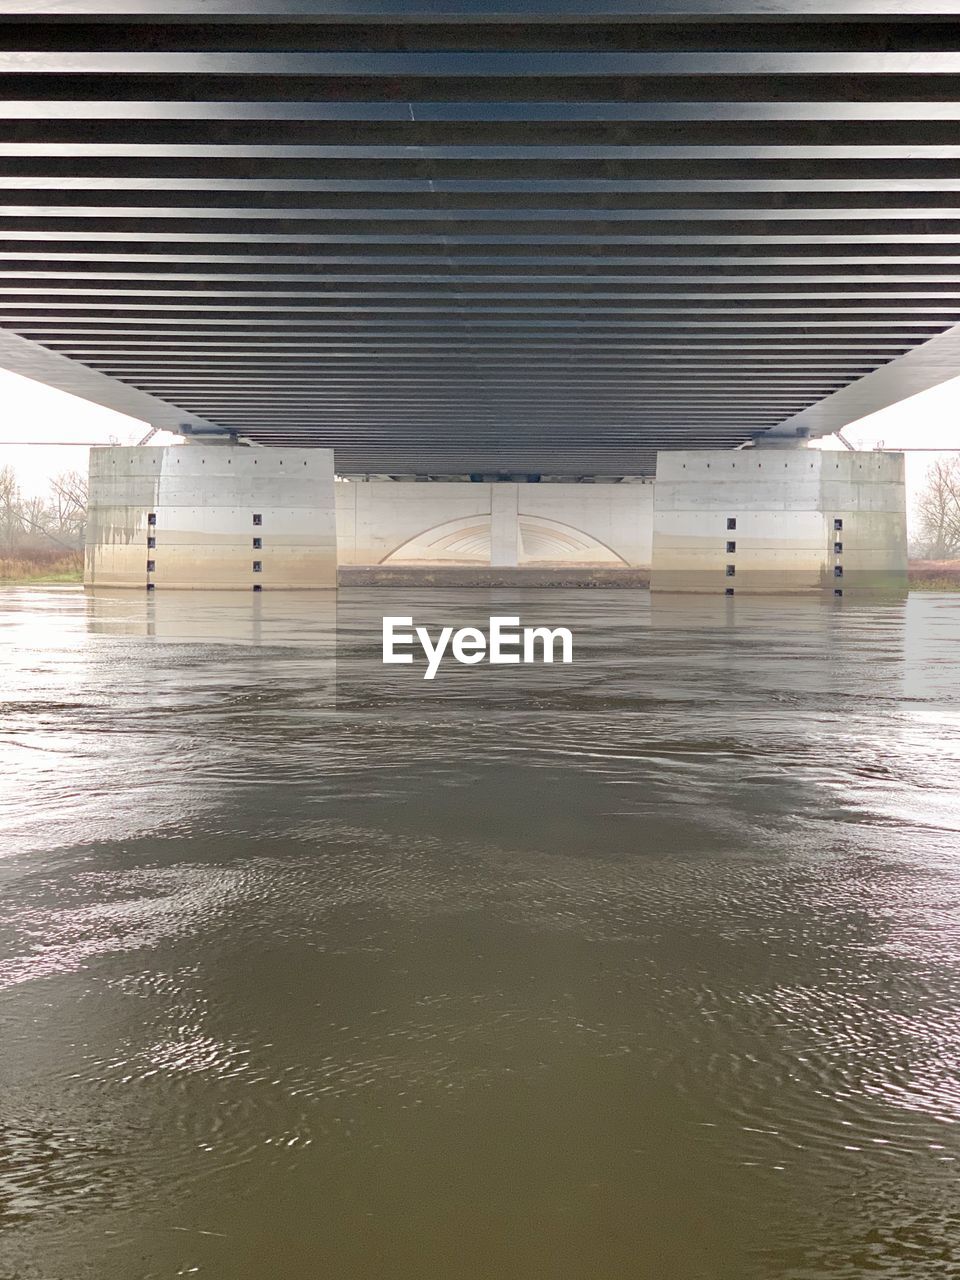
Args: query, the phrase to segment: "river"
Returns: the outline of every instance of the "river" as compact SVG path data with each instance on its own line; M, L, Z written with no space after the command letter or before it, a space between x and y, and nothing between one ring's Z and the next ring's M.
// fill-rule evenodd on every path
M0 1277L4 1280L142 1280L191 1275L223 1280L846 1280L960 1276L960 595L917 595L885 602L653 598L643 591L346 591L308 595L86 594L75 587L0 590ZM429 686L415 670L380 667L371 647L382 614L465 622L499 613L572 628L573 666L443 669Z

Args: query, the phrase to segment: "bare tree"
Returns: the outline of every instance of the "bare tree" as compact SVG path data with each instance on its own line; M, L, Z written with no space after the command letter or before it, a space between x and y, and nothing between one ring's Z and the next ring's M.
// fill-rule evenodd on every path
M0 467L0 553L9 556L48 553L58 550L76 556L82 548L87 504L87 486L85 478L78 472L64 472L51 481L49 499L39 496L25 497L20 489L13 468L7 465Z
M77 545L82 544L88 497L87 479L79 472L74 470L61 473L50 481L51 498L50 507L50 515L54 530Z
M948 559L960 554L960 457L948 461L940 459L933 464L928 473L926 485L917 502L916 508L920 530L920 539L925 555L932 559Z
M23 530L21 514L21 496L14 469L9 465L4 465L0 470L0 547L10 549L16 544Z

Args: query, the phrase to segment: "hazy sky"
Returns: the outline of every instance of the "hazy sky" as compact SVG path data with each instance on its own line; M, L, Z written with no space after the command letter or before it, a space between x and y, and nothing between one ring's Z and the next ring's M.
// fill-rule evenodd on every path
M22 490L29 495L46 493L50 478L65 470L87 470L88 446L93 443L136 444L150 428L146 423L5 370L0 370L0 466L10 463L17 473ZM150 443L167 443L180 438L165 432L156 435ZM36 443L21 445L21 442L53 442L48 448Z
M25 494L45 493L51 476L68 469L86 470L88 446L92 443L137 444L149 429L147 424L12 373L0 370L0 465L13 464ZM844 436L857 448L869 449L881 442L888 447L960 449L960 377L846 426ZM906 469L909 508L922 487L927 468L938 454L908 452ZM180 438L167 432L159 432L150 442L164 445ZM844 447L834 438L827 438L822 447Z

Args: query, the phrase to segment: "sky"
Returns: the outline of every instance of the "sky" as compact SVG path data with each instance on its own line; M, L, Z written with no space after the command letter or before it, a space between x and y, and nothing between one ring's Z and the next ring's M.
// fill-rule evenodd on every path
M135 444L141 441L149 429L149 424L0 368L0 466L13 465L24 496L46 495L51 477L69 470L87 471L89 444ZM170 443L181 438L168 432L157 433L150 443ZM47 446L40 442L54 442Z
M46 494L51 477L68 470L86 471L89 445L93 443L126 445L139 443L150 428L146 423L15 374L0 369L0 466L10 463L15 469L24 495ZM871 449L880 443L889 448L960 450L960 378L955 378L845 427L842 435L856 448ZM906 452L908 515L910 523L917 494L922 490L927 469L938 456L955 457L955 453ZM168 432L157 432L150 444L169 444L181 438ZM835 437L825 438L820 447L844 448Z

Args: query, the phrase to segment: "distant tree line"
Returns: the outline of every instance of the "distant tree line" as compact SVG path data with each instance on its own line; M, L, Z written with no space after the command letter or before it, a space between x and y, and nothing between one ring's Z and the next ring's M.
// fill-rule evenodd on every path
M44 560L74 558L79 562L83 547L88 495L86 477L77 471L65 471L50 480L48 494L41 496L23 496L14 468L6 464L0 468L0 559Z

